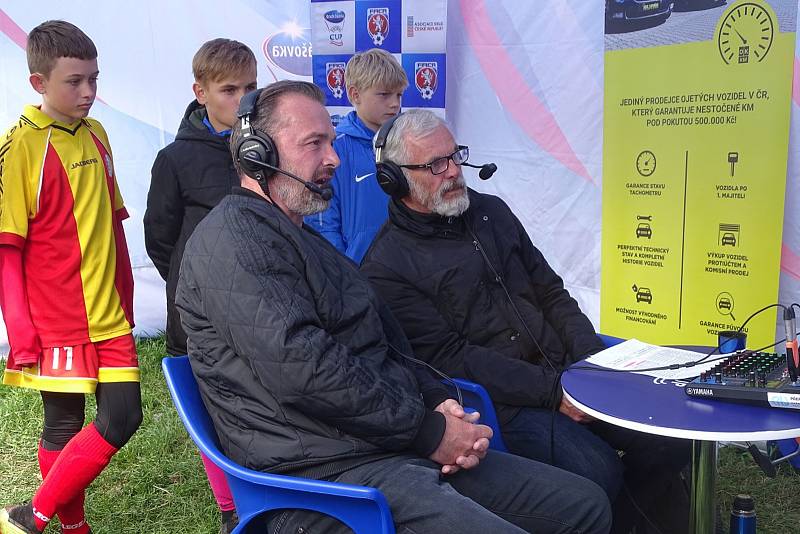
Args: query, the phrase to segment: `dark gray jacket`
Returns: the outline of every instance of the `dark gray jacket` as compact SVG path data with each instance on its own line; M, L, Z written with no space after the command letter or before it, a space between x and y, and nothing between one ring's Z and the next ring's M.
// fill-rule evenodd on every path
M209 132L202 120L207 117L206 109L195 100L187 108L174 141L159 151L152 168L146 209L143 219L146 251L166 284L167 315L166 328L167 353L174 355L186 354L186 339L174 301L181 260L185 244L197 225L207 213L239 184L239 177L234 169L229 147L229 136L216 136Z
M330 464L393 451L414 451L426 457L436 449L444 432L444 416L431 410L449 395L427 371L409 367L396 351L412 352L402 330L354 264L312 229L297 227L276 207L251 191L237 187L199 224L186 246L175 300L187 333L190 362L220 439L222 450L233 460L252 469L277 472L304 472L309 476L330 474ZM308 474L311 466L320 466L317 473Z
M559 370L603 348L590 323L538 249L532 244L524 228L505 203L499 198L469 190L471 205L462 217L443 217L413 212L397 201L390 202L388 221L376 238L360 266L402 325L417 355L446 373L480 383L487 389L496 407L501 423L510 420L520 407L547 407L560 400L560 388L555 387ZM550 368L544 354L554 367Z

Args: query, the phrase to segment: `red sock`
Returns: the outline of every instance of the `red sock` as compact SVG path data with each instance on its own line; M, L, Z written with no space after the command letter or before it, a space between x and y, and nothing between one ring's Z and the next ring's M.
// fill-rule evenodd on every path
M55 512L62 509L76 499L103 470L117 450L100 435L92 423L85 427L69 441L53 463L43 483L32 500L36 525L39 530L43 530Z
M61 509L57 510L57 514L62 525L62 529L67 533L72 534L88 534L89 530L89 526L85 520L84 502L85 500L85 491L82 491L76 498L68 503ZM39 467L44 481L52 466L60 454L62 450L49 450L44 448L40 441L38 452Z

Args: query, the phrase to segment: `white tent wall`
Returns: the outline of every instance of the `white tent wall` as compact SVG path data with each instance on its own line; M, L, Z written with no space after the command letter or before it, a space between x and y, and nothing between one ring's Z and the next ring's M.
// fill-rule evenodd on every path
M603 0L584 0L448 0L447 115L460 143L469 144L473 162L495 162L500 169L490 181L482 182L468 169L465 173L471 187L503 197L521 219L535 245L540 248L595 325L599 325L603 90ZM255 51L259 64L259 86L278 78L301 77L270 65L263 52L264 40L292 21L307 29L309 8L308 0L236 0L223 4L210 0L107 2L39 0L34 11L27 2L3 0L0 9L0 124L10 126L26 103L37 103L38 97L29 86L24 49L25 34L44 19L63 18L80 26L97 43L101 72L98 99L91 113L104 124L111 140L121 189L131 216L125 224L136 283L135 310L138 334L154 334L165 327L164 285L145 253L142 223L152 163L158 150L172 141L186 106L192 98L191 58L199 46L210 38L227 37L243 41ZM780 291L780 302L800 302L800 215L797 208L800 182L800 63L796 56ZM0 324L0 348L6 343L5 331Z

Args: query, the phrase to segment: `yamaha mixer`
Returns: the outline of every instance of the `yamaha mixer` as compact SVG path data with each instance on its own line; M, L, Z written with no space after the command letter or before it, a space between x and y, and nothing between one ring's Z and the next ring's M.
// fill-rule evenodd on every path
M686 394L693 397L730 401L784 408L800 409L800 380L792 380L790 368L794 369L794 364L781 354L746 351L742 351L732 355L701 375L685 386Z

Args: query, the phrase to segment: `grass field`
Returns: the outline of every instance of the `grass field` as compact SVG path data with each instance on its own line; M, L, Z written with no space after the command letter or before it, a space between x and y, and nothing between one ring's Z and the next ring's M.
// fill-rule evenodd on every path
M140 341L138 345L143 378L144 422L135 436L115 457L110 465L92 485L87 496L87 514L96 534L162 534L184 532L215 534L218 530L218 517L199 457L175 413L161 373L160 360L164 350L163 338ZM717 489L723 517L726 522L730 503L736 493L749 493L755 496L760 534L788 534L800 532L800 477L786 465L782 465L775 480L764 477L748 454L726 447L720 453L720 475ZM35 392L0 386L0 504L15 503L29 498L40 482L35 450L41 428L41 400ZM94 405L91 401L87 403L87 418L94 414ZM54 533L58 530L52 526L47 531Z

